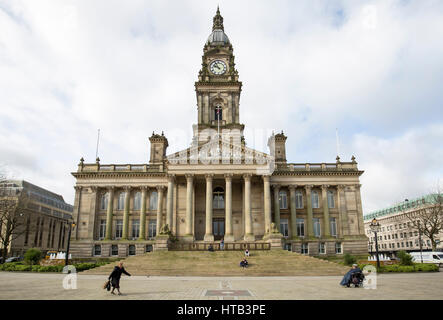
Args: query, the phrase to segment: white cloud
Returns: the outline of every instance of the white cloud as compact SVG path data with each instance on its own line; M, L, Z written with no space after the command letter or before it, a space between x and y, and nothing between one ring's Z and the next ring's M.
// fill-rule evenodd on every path
M406 193L409 197L425 192L434 175L442 175L435 163L441 156L442 94L443 66L443 5L435 1L330 1L326 3L307 1L240 1L226 0L219 4L225 23L225 30L233 44L237 67L243 86L239 119L250 129L263 130L271 129L282 130L288 135L288 159L293 162L327 162L335 160L335 128L339 127L343 162L355 154L364 173L362 178L364 207L372 209L389 204L389 200ZM133 1L123 4L117 1L0 1L0 123L1 161L17 176L62 194L68 202L73 202L72 175L81 156L94 163L97 129L101 128L100 157L103 163L147 163L149 155L148 138L153 131L164 131L169 140L170 153L188 146L197 114L194 86L200 66L203 45L211 30L217 1ZM377 182L387 175L390 192L380 192ZM375 25L368 28L368 4L376 11ZM408 150L423 150L430 161L418 156L406 157ZM435 149L422 141L434 141ZM401 166L394 159L402 156ZM406 168L422 168L416 172ZM404 183L412 179L414 184Z

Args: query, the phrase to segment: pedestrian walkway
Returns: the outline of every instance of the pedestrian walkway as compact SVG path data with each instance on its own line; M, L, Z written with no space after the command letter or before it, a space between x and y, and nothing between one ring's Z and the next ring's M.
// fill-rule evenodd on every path
M443 273L382 274L377 277L377 289L349 288L343 288L338 285L342 276L311 276L289 277L173 277L155 276L151 277L143 276L122 277L121 286L122 296L110 295L102 286L107 277L103 275L94 275L78 274L77 289L66 290L62 286L65 274L0 272L0 299L29 299L58 300L62 299L111 300L120 300L124 299L137 300L213 300L230 299L234 300L257 299L275 300L288 299L319 299L323 300L338 299L383 300L398 299L412 300L435 299L443 300Z

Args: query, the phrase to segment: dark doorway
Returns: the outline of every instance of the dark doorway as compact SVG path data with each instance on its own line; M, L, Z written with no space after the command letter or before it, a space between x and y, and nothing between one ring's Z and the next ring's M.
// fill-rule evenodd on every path
M213 221L213 228L214 240L220 240L224 237L225 227L225 222L224 218L214 218Z

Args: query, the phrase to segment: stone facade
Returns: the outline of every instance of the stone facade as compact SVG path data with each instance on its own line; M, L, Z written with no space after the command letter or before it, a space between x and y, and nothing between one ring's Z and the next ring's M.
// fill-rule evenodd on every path
M94 164L86 164L82 158L74 175L76 179L74 213L77 227L71 249L74 256L87 256L130 255L164 247L164 241L157 236L166 225L171 237L181 242L201 242L210 243L216 241L252 243L257 242L270 242L272 248L287 248L312 255L367 252L367 240L364 231L359 178L361 174L354 157L351 162L341 162L338 156L335 163L299 164L286 163L286 137L283 133L273 134L268 140L269 154L246 147L243 131L245 126L239 122L239 105L242 83L238 81L238 73L235 67L232 45L224 32L223 19L218 10L214 20L213 31L205 45L202 66L195 86L197 99L197 124L193 125L194 135L190 148L167 156L168 140L164 134L151 134L150 164L101 164L99 158Z
M19 195L24 192L27 199L19 204L22 209L19 224L8 249L8 255L13 256L21 256L30 248L40 249L43 253L49 251L66 251L68 240L68 232L71 224L73 207L65 202L62 196L54 193L23 180L5 180L0 186L2 197L11 196L18 199ZM0 232L5 232L5 226L0 223Z
M405 201L377 211L369 213L364 216L365 232L368 238L368 251L372 254L376 254L375 234L370 229L371 220L375 217L380 224L380 232L377 233L378 247L379 252L389 256L396 256L397 252L401 250L409 252L416 252L420 251L420 245L419 241L420 237L419 231L414 226L408 216L415 215L419 221L420 211L433 207L437 205L434 201L435 195L430 194L416 199ZM432 244L429 238L421 234L422 246L422 251L432 251ZM443 234L440 232L434 238L438 240L437 251L442 251Z

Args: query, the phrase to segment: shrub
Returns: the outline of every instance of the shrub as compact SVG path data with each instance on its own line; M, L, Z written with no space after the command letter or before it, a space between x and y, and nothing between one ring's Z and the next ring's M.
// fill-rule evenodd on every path
M344 257L344 263L349 266L355 263L356 263L357 260L356 257L349 254L345 254Z
M412 256L406 252L402 250L398 252L397 256L398 256L400 260L400 264L404 266L411 266L413 265Z
M27 250L24 256L24 260L27 264L32 265L38 264L41 259L42 255L41 251L37 249L31 248Z

